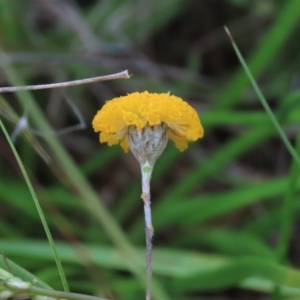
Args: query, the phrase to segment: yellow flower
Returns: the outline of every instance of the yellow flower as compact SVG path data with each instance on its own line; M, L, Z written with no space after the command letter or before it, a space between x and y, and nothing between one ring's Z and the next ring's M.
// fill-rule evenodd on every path
M197 113L188 103L179 98L168 93L158 94L145 91L141 93L137 92L119 98L115 98L105 104L101 110L99 110L93 120L92 124L95 132L100 132L100 143L107 142L109 146L114 145L119 143L125 152L128 152L129 148L128 134L130 126L134 126L135 130L140 130L147 126L152 126L162 124L166 124L168 138L174 141L177 148L181 151L186 149L189 141L195 141L203 136L204 132Z

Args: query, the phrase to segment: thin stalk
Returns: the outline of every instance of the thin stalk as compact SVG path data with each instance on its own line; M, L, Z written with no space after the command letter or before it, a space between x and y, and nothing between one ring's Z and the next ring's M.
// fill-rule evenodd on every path
M146 237L146 265L147 277L146 296L146 300L151 300L151 292L152 270L152 239L154 231L152 223L151 208L150 182L153 168L148 165L141 167L142 179L142 197L144 204L145 229Z
M28 175L15 147L11 140L7 131L0 117L0 126L12 150L20 168L25 180L30 192L33 199L45 231L48 240L51 248L53 252L54 257L59 273L62 283L63 287L66 292L69 292L69 288L67 282L63 269L62 265L59 258L50 230L48 226L44 215L35 192L31 183Z
M278 261L283 263L286 258L290 240L291 236L291 232L292 226L294 219L294 202L297 178L298 172L299 174L300 160L299 156L300 150L300 130L298 133L296 144L296 150L292 145L289 140L276 118L271 109L269 105L258 86L254 78L237 46L234 41L233 37L227 27L224 27L227 34L232 44L237 56L247 75L253 87L265 110L269 116L274 126L277 130L283 142L291 155L293 159L292 165L289 178L289 183L287 193L283 203L282 218L280 230L280 239L279 244L277 249L278 255ZM280 286L276 285L273 292L272 297L273 300L276 300L281 298Z
M89 78L65 82L55 83L50 84L32 85L25 86L7 87L1 87L0 89L0 93L8 92L12 92L28 90L37 90L44 89L59 88L84 84L93 83L100 81L104 81L118 79L129 79L130 77L127 70L124 71L119 73Z
M230 40L238 58L246 73L262 105L269 116L273 124L286 147L289 152L299 167L300 165L300 159L297 153L291 144L288 138L283 130L280 125L272 111L268 103L263 95L246 63L235 42L230 32L226 26L225 25L225 30Z

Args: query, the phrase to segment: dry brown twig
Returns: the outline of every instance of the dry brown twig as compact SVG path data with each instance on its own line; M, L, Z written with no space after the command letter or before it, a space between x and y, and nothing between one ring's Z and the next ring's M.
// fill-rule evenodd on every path
M7 87L1 87L0 89L0 93L9 92L13 92L27 90L37 90L44 89L59 88L78 85L84 84L93 83L100 81L104 81L118 79L129 79L130 77L127 70L121 72L109 75L107 75L78 80L70 81L65 82L48 84L34 85L27 86Z

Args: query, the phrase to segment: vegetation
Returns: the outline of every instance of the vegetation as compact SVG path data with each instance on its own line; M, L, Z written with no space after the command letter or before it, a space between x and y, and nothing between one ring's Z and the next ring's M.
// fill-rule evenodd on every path
M12 282L9 273L35 285L26 289L32 295L50 287L58 291L68 291L110 299L145 299L145 237L139 166L132 154L125 154L119 146L110 147L100 143L91 126L92 118L107 100L136 91L169 92L182 98L198 111L205 131L204 139L190 144L187 152L179 152L171 141L156 164L152 179L152 213L154 229L153 299L300 299L299 241L299 172L300 138L298 127L300 116L299 65L299 29L300 1L190 0L128 1L114 0L65 1L51 0L11 1L0 0L0 44L1 86L15 86L61 82L116 73L128 69L132 78L107 81L65 88L0 94L0 152L0 250L3 254L0 264L1 290ZM244 70L223 25L228 27L246 62ZM46 223L56 244L54 248L45 232ZM79 295L60 293L54 297L74 299ZM249 77L252 73L258 86L255 91ZM15 131L21 123L23 131ZM21 117L29 123L19 122ZM60 261L55 260L56 251Z

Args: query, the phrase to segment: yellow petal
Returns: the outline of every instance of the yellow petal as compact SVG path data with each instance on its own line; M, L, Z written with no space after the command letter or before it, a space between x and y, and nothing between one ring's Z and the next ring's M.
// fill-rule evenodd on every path
M100 132L100 142L106 142L110 145L120 143L122 148L128 152L127 129L130 126L135 126L138 131L148 125L152 126L164 123L170 128L169 133L169 138L175 142L176 147L182 151L187 148L188 141L195 141L203 136L203 129L197 113L191 106L180 98L166 93L158 94L145 91L141 93L137 92L107 101L101 110L99 110L93 120L92 124L95 132Z

